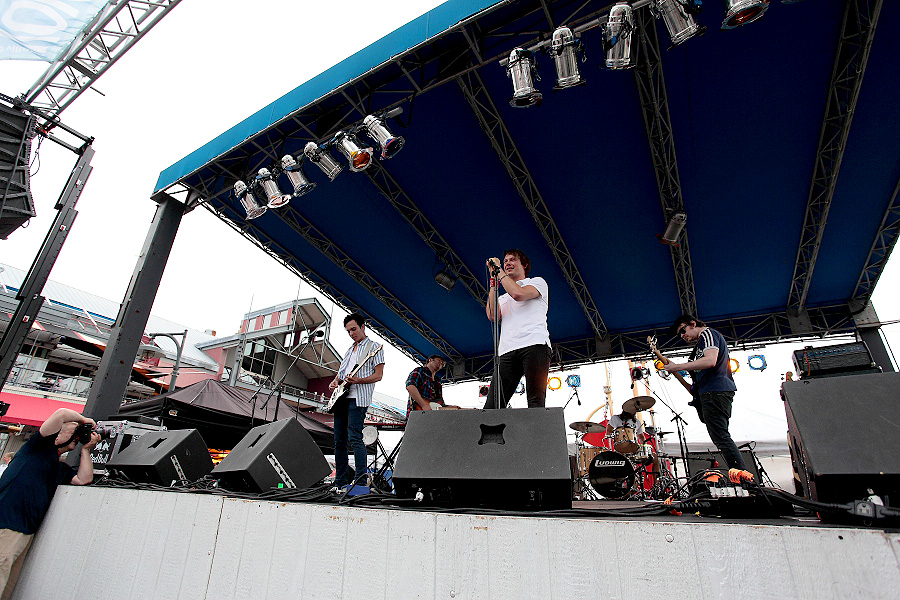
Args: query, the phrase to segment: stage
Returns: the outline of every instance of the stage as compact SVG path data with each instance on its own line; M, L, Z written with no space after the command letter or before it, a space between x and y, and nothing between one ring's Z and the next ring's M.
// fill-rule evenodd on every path
M206 598L211 600L261 598L382 598L394 600L412 598L638 598L646 595L677 598L894 598L900 585L900 532L832 526L796 519L741 521L689 516L617 518L510 516L259 501L195 493L61 486L31 549L13 598ZM628 506L634 502L576 503L577 508Z

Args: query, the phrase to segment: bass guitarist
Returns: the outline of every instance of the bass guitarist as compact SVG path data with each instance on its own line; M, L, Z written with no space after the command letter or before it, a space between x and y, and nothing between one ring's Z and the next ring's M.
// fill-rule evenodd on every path
M332 411L334 415L334 434L336 475L335 486L340 487L353 483L349 474L348 441L354 452L354 462L357 476L365 472L367 464L367 456L362 434L366 412L372 401L375 383L382 379L384 363L383 349L379 350L359 367L353 375L349 375L377 344L368 338L365 331L365 318L357 313L353 313L344 318L344 328L354 343L344 356L337 374L328 387L333 391L343 380L350 384L345 394L336 403Z

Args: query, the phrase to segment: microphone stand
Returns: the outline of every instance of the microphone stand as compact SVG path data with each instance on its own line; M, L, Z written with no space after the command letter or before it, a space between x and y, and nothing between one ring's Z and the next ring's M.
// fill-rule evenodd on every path
M500 320L499 297L499 290L501 286L499 279L501 270L499 266L493 264L489 270L489 276L495 279L493 306L493 310L494 318L492 324L493 346L493 361L492 390L494 394L495 408L501 408L500 403L500 398L503 396L502 391L502 385L500 377L499 360ZM508 402L502 408L508 408L510 402Z
M571 401L573 397L577 399L578 406L581 406L580 396L579 396L577 387L573 387L569 398L563 408L565 410Z
M650 390L653 394L674 416L670 421L676 422L676 430L679 441L679 451L686 469L687 444L684 433L684 426L688 424L686 420L669 404L653 390ZM677 461L673 461L674 463L676 481L678 478L678 474Z
M303 353L312 343L317 338L324 336L324 331L319 330L309 337L304 345L296 354L293 361L283 373L277 384L267 377L267 381L274 383L274 387L269 393L263 404L263 409L267 408L268 402L276 391L278 392L277 400L279 405L281 401L281 389L284 381L287 375L292 369ZM255 413L255 407L256 399L260 392L265 382L259 388L250 399L253 404L251 415L251 427L253 426ZM276 403L274 419L277 420L278 406Z

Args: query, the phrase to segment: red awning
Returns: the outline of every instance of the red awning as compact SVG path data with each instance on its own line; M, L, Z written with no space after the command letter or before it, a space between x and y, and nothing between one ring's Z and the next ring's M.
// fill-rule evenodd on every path
M10 406L6 414L0 420L6 423L39 426L54 412L60 408L68 408L80 414L84 408L83 404L66 402L48 398L4 392L0 392L0 400L9 404Z

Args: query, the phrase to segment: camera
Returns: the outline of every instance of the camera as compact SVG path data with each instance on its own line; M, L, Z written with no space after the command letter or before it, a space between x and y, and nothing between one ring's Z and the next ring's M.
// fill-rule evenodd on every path
M89 423L83 423L78 425L73 433L73 439L75 439L82 444L86 444L90 441L92 433L97 433L104 440L115 436L115 428L107 426L99 426L95 427Z

